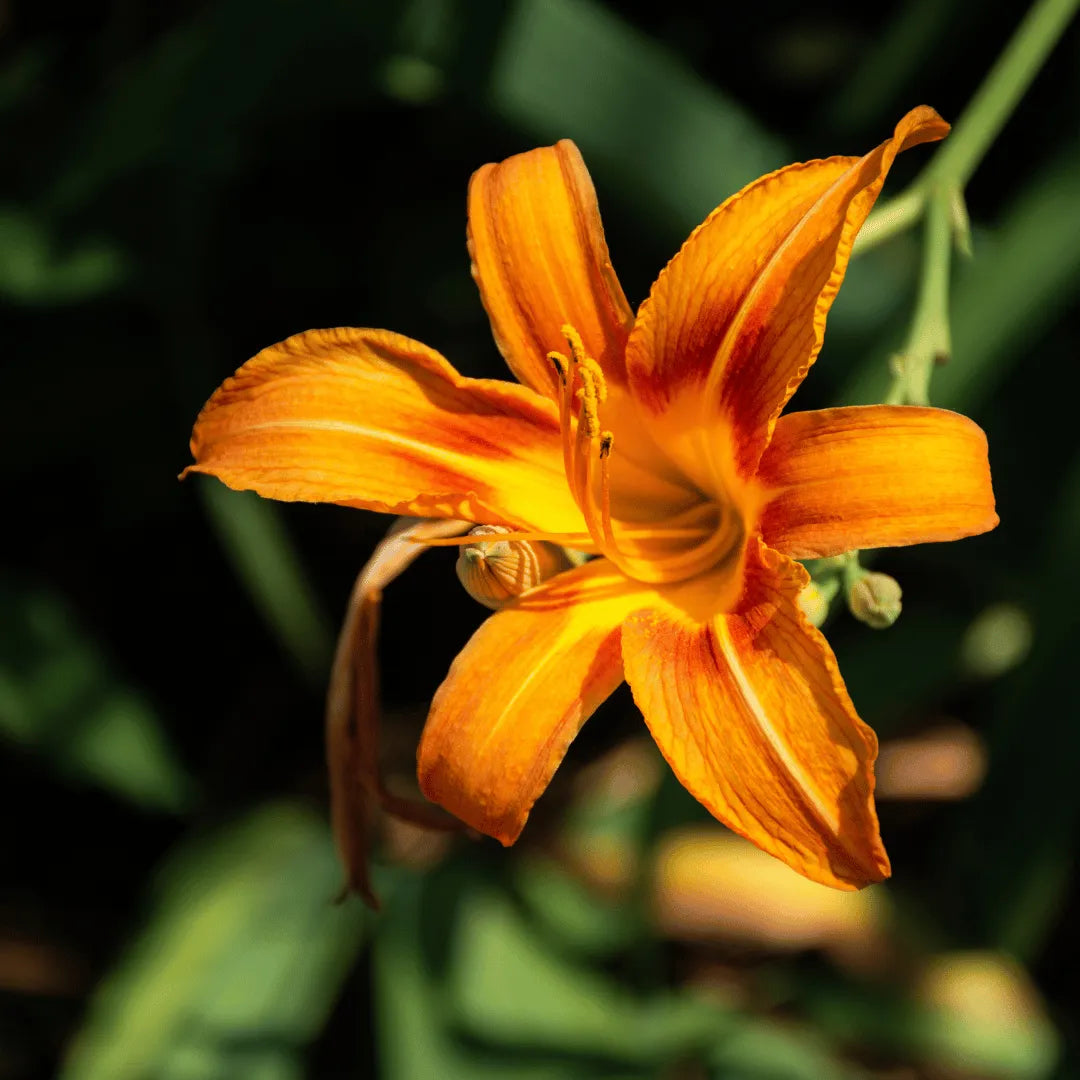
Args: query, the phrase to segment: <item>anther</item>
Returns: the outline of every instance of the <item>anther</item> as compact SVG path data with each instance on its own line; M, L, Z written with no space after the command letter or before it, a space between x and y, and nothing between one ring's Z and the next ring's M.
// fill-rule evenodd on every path
M556 369L562 383L566 383L569 365L567 357L556 351L551 351L547 353L547 361L551 362Z
M599 363L594 359L586 357L579 362L579 367L582 372L590 372L596 388L597 398L600 403L605 403L607 396L607 392L606 381Z
M608 457L612 451L614 438L612 432L608 431L604 431L600 434L599 451L599 455L601 459Z
M595 438L600 434L598 411L598 395L596 382L591 370L583 366L579 371L583 383L576 395L580 402L579 425L583 425L587 436L590 440Z
M581 336L571 324L565 324L561 327L561 331L567 342L570 348L574 361L580 364L587 358L586 352L584 346Z

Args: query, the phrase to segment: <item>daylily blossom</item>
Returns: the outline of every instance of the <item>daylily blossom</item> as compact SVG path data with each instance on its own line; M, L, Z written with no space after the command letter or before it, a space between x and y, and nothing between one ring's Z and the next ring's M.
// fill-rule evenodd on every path
M826 317L843 277L854 240L898 152L945 135L949 126L923 106L905 115L892 136L864 157L837 157L789 166L753 182L714 211L668 263L635 316L611 267L592 184L577 148L568 140L479 169L468 195L468 242L475 277L498 345L519 383L462 377L437 351L386 330L338 329L306 332L262 351L216 391L197 421L191 444L196 470L271 498L328 502L392 513L506 526L503 538L556 542L597 556L525 593L488 617L461 652L434 699L418 752L418 780L426 796L483 833L512 844L585 719L625 678L662 754L685 787L719 820L815 881L850 889L889 875L873 801L874 733L857 717L828 644L797 604L808 575L794 559L970 536L996 525L985 438L974 422L950 412L924 407L875 406L780 414L821 349Z

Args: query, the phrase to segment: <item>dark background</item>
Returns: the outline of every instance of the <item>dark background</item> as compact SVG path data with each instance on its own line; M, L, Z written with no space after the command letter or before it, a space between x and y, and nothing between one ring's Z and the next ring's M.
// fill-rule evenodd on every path
M142 3L11 3L0 9L0 316L0 445L6 505L0 584L0 798L6 850L0 877L0 1078L51 1076L70 1046L66 1078L440 1076L1067 1076L1079 1069L1075 846L1080 797L1074 661L1080 470L1073 402L1080 334L1080 37L1070 28L968 186L976 255L954 275L954 361L934 377L932 400L968 413L987 430L1002 526L975 541L882 553L876 564L902 581L906 610L897 626L878 635L838 611L827 629L860 712L886 739L961 723L984 750L989 771L970 799L882 803L895 880L887 887L888 930L861 969L823 952L667 932L654 916L649 869L671 827L708 819L666 775L650 788L619 834L641 871L625 889L590 886L559 846L582 768L642 731L628 696L619 695L588 725L518 848L387 836L380 918L328 903L339 881L324 822L321 701L332 638L353 578L388 522L360 511L265 504L198 478L178 485L193 417L218 383L258 349L308 327L385 326L434 345L468 375L503 375L463 250L465 183L478 165L568 135L579 143L597 186L613 259L634 305L695 223L748 179L793 160L869 150L909 107L926 102L955 122L1026 9L943 0L817 5L604 4L594 0ZM427 701L483 612L456 585L450 552L432 552L386 594L382 650L390 770L404 779ZM915 230L854 261L799 408L880 399L911 314L920 254ZM970 1013L942 1010L918 988L931 958L985 960L986 1035ZM923 147L901 158L885 192L895 196L934 152ZM516 956L518 977L481 958Z

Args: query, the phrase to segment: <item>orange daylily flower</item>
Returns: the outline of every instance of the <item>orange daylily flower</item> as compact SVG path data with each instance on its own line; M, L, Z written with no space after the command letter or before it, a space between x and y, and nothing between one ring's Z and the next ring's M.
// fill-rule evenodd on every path
M796 604L808 574L792 559L969 536L996 525L985 436L968 418L931 408L880 405L779 415L814 360L855 239L899 151L946 135L948 124L923 106L904 116L893 136L864 157L837 157L786 167L747 186L711 214L663 271L635 317L611 268L591 179L573 142L565 141L480 168L468 188L469 251L496 342L520 383L466 378L428 347L386 330L338 329L302 333L256 355L214 394L194 426L191 469L275 499L331 502L392 513L510 526L518 539L550 539L599 556L527 592L487 618L460 654L434 699L418 752L419 782L427 797L506 845L514 841L584 720L625 678L663 755L684 785L718 819L813 880L850 889L889 875L873 802L875 735L857 717L828 644Z

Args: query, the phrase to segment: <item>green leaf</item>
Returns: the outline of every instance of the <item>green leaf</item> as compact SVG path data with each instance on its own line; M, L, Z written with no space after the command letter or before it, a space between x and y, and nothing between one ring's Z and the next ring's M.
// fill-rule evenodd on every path
M546 945L504 896L492 889L477 889L461 899L458 928L447 982L461 1024L474 1038L497 1045L602 1058L629 1067L650 1067L683 1061L708 1061L721 1070L717 1075L778 1080L813 1080L824 1075L840 1079L854 1075L829 1054L826 1046L814 1036L797 1030L786 1031L769 1020L750 1017L693 996L660 989L647 997L637 998L624 986L593 970L570 962Z
M171 749L158 716L143 695L123 682L59 596L43 588L31 587L0 575L0 608L5 614L0 626L0 732L48 757L63 774L95 783L144 806L177 812L189 806L194 796L193 783Z
M321 688L328 677L333 638L294 546L281 521L279 512L274 505L251 492L234 492L215 481L203 481L199 478L198 489L211 522L233 566L259 611L277 636L287 655L312 685Z
M172 855L162 870L144 928L96 994L60 1075L61 1080L274 1080L298 1080L302 1076L301 1051L323 1025L361 943L365 915L358 905L332 905L341 874L324 821L303 807L283 803L262 808L240 822L195 839Z
M562 947L584 956L595 957L608 956L626 947L644 930L640 914L628 905L605 900L554 859L536 856L521 858L514 863L514 885L540 928Z
M441 1080L572 1080L596 1074L569 1068L567 1061L553 1063L523 1059L521 1055L486 1051L461 1039L453 1020L441 974L425 951L425 899L438 890L409 875L386 875L380 882L380 889L387 897L386 914L380 919L373 945L373 975L376 1000L376 1029L382 1080L414 1080L419 1077L437 1077Z
M27 208L0 207L0 296L22 304L60 304L86 300L110 291L120 282L125 270L124 261L119 250L105 240L88 238L68 250L60 250L47 223Z
M661 1062L692 1051L703 1052L729 1018L702 1001L663 994L646 1002L637 1002L628 991L595 972L565 961L539 939L501 893L477 890L462 900L454 958L449 975L450 989L464 1027L477 1037L497 1044L518 1045L579 1054L593 1054L628 1063Z

